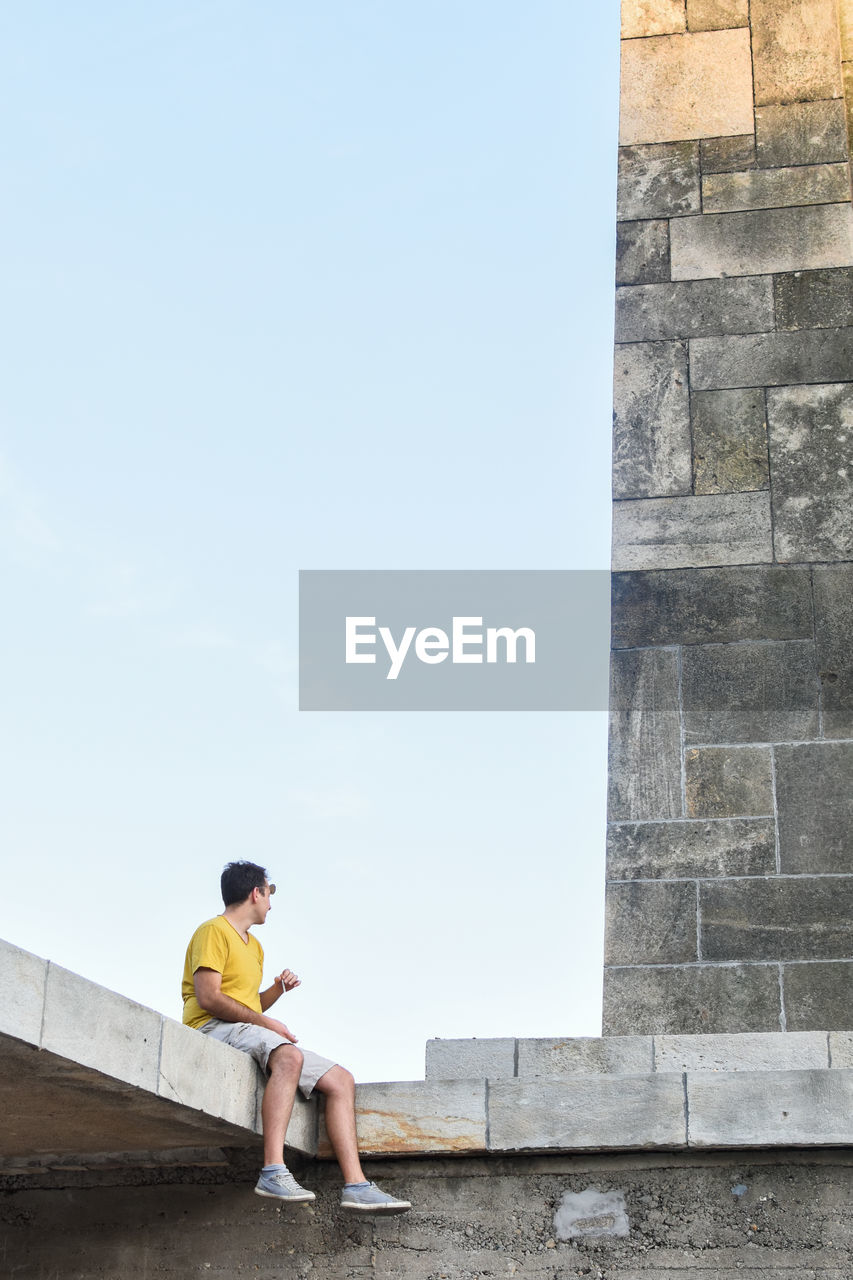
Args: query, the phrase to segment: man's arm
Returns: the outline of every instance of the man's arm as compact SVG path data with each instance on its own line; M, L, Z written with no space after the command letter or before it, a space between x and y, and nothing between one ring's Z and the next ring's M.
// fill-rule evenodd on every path
M296 1044L296 1038L283 1023L256 1011L227 995L221 991L222 975L218 971L206 968L198 968L193 975L194 987L197 1000L202 1009L213 1017L226 1022L245 1022L266 1027Z
M276 977L270 987L259 993L259 997L262 1009L265 1011L285 993L290 991L301 984L301 980L290 969L286 969Z

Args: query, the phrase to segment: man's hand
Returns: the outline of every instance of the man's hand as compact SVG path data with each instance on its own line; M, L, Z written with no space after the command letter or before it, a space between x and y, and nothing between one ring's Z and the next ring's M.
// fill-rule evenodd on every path
M275 983L281 985L284 992L288 992L301 985L301 981L298 976L289 969L285 969L282 973L274 978Z
M264 1016L264 1025L269 1029L286 1039L295 1044L298 1043L297 1039L284 1024L272 1018Z

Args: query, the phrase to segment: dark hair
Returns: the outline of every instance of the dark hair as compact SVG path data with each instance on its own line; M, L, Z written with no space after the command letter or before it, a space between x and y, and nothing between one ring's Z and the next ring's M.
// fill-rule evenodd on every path
M262 889L267 882L267 873L265 868L247 861L237 861L226 864L221 876L221 892L225 907L244 902L255 887Z

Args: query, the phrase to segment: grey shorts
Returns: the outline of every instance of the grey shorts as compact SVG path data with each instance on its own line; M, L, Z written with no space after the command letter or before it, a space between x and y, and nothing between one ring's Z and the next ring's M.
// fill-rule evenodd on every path
M269 1029L255 1024L239 1022L234 1023L211 1019L199 1029L204 1033L251 1055L264 1071L268 1071L268 1060L273 1051L283 1045L291 1045L289 1041ZM310 1096L319 1079L337 1063L310 1050L296 1046L304 1056L298 1088L306 1099Z

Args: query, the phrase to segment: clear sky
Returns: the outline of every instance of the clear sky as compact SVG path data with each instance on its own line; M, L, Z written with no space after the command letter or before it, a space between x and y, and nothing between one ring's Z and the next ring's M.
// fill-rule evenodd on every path
M3 290L0 393L0 569L2 573L0 936L179 1019L183 953L194 926L221 910L217 882L223 862L243 856L265 864L280 888L260 936L271 974L290 966L304 983L274 1010L306 1044L349 1064L361 1079L418 1078L428 1037L599 1034L606 745L604 713L300 713L297 709L297 576L299 569L597 569L607 567L619 6L574 5L568 0L218 0L30 1L0 13Z

